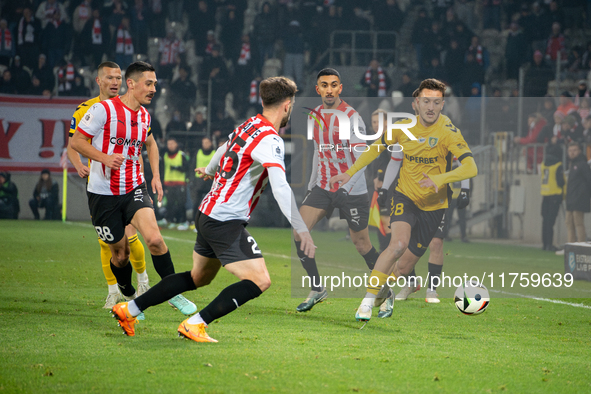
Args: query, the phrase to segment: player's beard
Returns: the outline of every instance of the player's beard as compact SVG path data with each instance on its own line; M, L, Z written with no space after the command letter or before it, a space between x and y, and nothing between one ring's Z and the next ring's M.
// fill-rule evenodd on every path
M286 126L289 121L291 113L292 108L291 107L289 111L286 115L282 120L280 124L280 128L282 128Z

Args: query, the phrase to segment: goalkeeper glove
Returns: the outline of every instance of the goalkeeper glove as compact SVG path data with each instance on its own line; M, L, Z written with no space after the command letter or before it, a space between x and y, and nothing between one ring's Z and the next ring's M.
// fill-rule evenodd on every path
M457 209L463 209L467 207L469 205L470 201L469 193L469 189L461 189L461 190L456 202L457 204Z
M379 188L377 202L379 207L381 208L385 208L387 205L388 190L383 188L381 188L380 190Z

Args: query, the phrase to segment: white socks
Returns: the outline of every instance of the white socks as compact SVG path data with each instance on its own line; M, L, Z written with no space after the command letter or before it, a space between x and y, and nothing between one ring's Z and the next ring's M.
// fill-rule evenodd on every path
M191 324L199 324L203 323L205 324L204 320L201 317L199 313L196 314L189 318L188 323Z
M131 315L135 317L139 315L141 312L134 301L133 300L128 303L128 310Z
M149 277L148 279L147 271L142 272L144 273L137 273L137 278L138 284L141 283L145 283L149 282Z

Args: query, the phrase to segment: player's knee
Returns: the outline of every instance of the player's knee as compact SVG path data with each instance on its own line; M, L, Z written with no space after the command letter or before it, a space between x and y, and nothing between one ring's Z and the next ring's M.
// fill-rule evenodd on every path
M198 288L203 287L209 285L212 281L215 275L211 275L210 273L202 271L198 271L192 270L191 272L191 276L196 287Z
M116 250L116 251L112 253L112 264L118 267L122 267L126 265L129 261L130 252L129 249L125 249Z
M430 249L432 253L437 251L441 251L443 248L443 239L439 238L433 238L429 246L429 250Z
M154 233L144 237L145 242L149 249L152 254L161 254L166 252L166 246L162 237L160 233ZM158 252L163 251L161 250L165 250L161 253L155 253L153 252Z
M408 242L406 241L400 240L396 240L392 239L391 243L388 245L387 249L398 258L405 252L408 246Z
M258 278L256 279L258 280L254 281L261 291L262 292L266 291L271 285L271 280L269 276L265 276L265 277Z
M353 240L353 241L356 248L359 253L364 254L368 252L371 248L371 244L370 240L362 237L358 238Z

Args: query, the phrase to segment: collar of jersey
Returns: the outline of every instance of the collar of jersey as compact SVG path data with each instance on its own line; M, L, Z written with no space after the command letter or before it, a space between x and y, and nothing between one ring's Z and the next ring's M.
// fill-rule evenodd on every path
M277 129L276 131L272 123L261 114L257 114L256 118L257 118L267 125L268 126L270 126L275 133L277 133Z
M127 106L123 103L120 97L122 96L117 96L109 100L114 100L112 101L118 100L123 107L127 109L133 113L136 113L140 111L142 107L140 104L140 108L137 110L133 110Z

